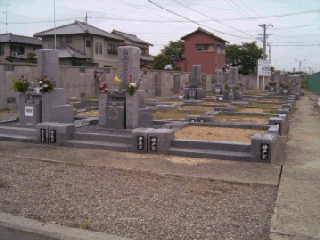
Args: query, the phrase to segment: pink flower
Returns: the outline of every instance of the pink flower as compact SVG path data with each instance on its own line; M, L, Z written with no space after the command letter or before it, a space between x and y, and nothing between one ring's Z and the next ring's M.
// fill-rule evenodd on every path
M99 91L102 93L106 91L104 90Z
M44 79L44 81L49 81L50 79L51 78L48 78Z
M106 91L108 91L108 88L103 89Z
M131 76L133 75L132 72L129 72L128 75Z
M25 78L22 80L26 81L29 79Z

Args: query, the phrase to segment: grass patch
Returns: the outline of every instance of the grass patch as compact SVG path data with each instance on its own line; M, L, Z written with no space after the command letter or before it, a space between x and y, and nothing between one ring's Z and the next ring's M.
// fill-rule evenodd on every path
M263 109L264 114L265 113L276 114L278 113L278 109Z
M97 97L89 97L87 98L83 98L86 100L97 101L100 99Z
M236 112L239 112L244 111L245 108L243 107L237 107L236 110Z
M280 107L279 104L268 104L260 103L249 101L249 106L260 107L271 107L269 108L276 107Z
M42 183L42 186L45 187L49 187L50 185L50 183L48 182L44 183Z
M315 108L319 108L319 106L316 102L314 105Z
M28 174L27 173L22 171L17 171L17 174L20 175L24 176Z
M194 111L188 112L177 110L172 109L168 110L158 110L153 113L153 117L159 119L167 119L180 120L185 119L187 115L202 115L202 112Z
M7 182L0 179L0 187L4 187L7 186Z
M2 108L1 110L0 108L0 112L5 112L9 113L10 109L8 108Z

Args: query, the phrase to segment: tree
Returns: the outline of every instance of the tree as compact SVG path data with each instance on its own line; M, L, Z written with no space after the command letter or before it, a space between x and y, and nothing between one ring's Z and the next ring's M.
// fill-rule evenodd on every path
M160 54L154 57L154 63L152 67L153 68L151 69L162 70L166 67L165 66L171 63L170 57L162 54Z
M165 45L163 49L161 49L161 53L159 55L155 56L153 69L163 70L165 66L165 65L172 64L172 67L174 71L175 69L175 60L179 59L181 58L183 53L184 53L184 42L180 40L175 42L174 41L170 41L168 45ZM158 62L157 64L155 63Z
M35 58L36 54L34 52L30 52L27 54L26 61L24 62L29 63L37 63L37 59Z
M239 74L247 75L256 73L256 63L258 59L263 58L263 50L256 45L256 41L251 43L243 43L243 45L232 44L227 46L226 49L226 64L227 64L233 67L239 67Z

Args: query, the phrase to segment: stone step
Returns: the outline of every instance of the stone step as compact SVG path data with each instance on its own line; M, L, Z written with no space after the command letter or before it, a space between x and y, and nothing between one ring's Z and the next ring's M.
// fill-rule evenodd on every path
M199 149L189 149L183 148L171 147L167 152L167 154L177 155L186 157L199 158L209 158L225 160L242 161L252 161L253 157L250 153L244 152L224 151L219 150Z
M115 151L130 152L132 147L132 145L131 144L123 143L106 142L96 141L87 141L73 140L69 140L64 142L64 146L69 147L79 148L88 149L98 149Z
M28 142L32 143L36 142L37 138L34 136L18 135L10 134L6 134L0 133L0 141L13 141Z
M237 152L243 152L250 153L250 149L251 143L228 142L224 141L208 141L192 140L178 139L174 139L172 142L172 147L177 148L193 149L202 150L208 150L229 151L233 151L236 149Z
M73 140L95 141L104 142L109 142L122 143L131 144L131 139L132 139L131 135L112 134L92 133L87 133L75 132L73 135Z

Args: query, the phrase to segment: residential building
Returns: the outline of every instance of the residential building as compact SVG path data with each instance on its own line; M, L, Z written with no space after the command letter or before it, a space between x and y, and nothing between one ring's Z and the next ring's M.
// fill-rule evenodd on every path
M9 34L0 34L0 62L3 63L15 62L19 56L29 53L41 48L42 46L42 41L36 38L8 33Z
M153 65L154 59L150 54L149 56L149 47L154 45L151 45L153 44L144 41L139 38L135 35L133 34L129 34L115 30L113 30L112 33L113 34L121 38L126 42L128 42L133 46L139 47L141 49L140 62L140 68L143 69L148 69Z
M114 30L115 33L109 33L96 27L95 27L83 22L75 21L74 23L57 27L34 34L34 37L42 37L42 48L57 49L59 52L59 57L63 56L65 59L62 64L81 65L85 65L92 64L97 65L100 67L117 67L117 49L120 43L129 42L131 45L140 47L142 49L142 53L148 52L150 44L141 40L134 35L124 33ZM145 57L143 53L141 56L141 62L145 63ZM64 54L60 53L62 50Z
M178 69L182 72L192 72L192 65L201 65L201 73L214 74L217 69L221 69L225 67L225 55L226 43L227 41L199 27L196 31L195 31L180 38L184 41L184 55L179 59L175 60L175 64Z

